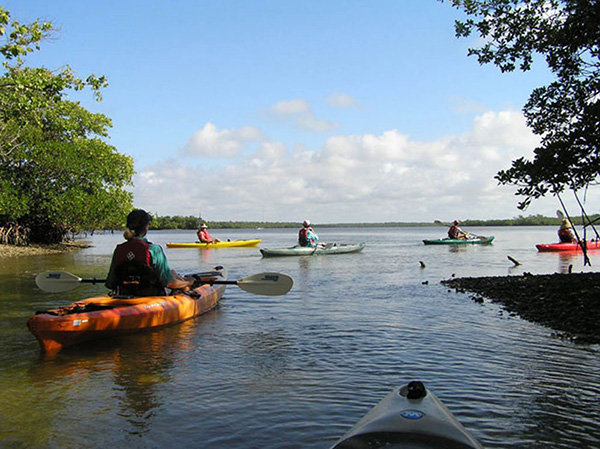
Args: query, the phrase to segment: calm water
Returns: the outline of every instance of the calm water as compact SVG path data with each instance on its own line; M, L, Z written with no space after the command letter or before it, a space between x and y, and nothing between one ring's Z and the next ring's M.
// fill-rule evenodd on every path
M101 286L84 285L68 293L42 294L33 283L34 275L48 269L66 270L83 277L105 277L114 245L122 241L120 234L96 235L88 239L94 247L65 255L0 259L0 333L3 349L0 353L0 447L59 448L104 447L150 448L169 447L221 448L327 448L394 386L420 379L433 389L472 434L488 448L600 448L600 346L576 345L553 337L549 329L511 317L493 303L477 304L466 295L448 291L438 281L455 276L499 275L566 271L571 264L574 271L596 271L600 265L600 254L592 257L592 267L582 267L582 258L538 253L533 244L556 241L554 228L471 228L472 233L497 236L493 245L464 247L424 246L421 239L443 237L445 228L350 229L317 229L323 241L345 243L364 241L368 244L362 254L296 258L262 258L257 248L213 250L165 249L173 267L182 273L201 271L222 263L234 279L269 270L290 274L296 282L290 294L280 297L260 297L229 286L219 308L197 319L164 330L66 349L53 360L44 360L25 323L32 312L104 292ZM261 247L290 246L296 238L296 230L212 231L220 238L262 238ZM193 232L151 232L151 240L162 245L169 241L192 241ZM523 263L514 269L507 255Z

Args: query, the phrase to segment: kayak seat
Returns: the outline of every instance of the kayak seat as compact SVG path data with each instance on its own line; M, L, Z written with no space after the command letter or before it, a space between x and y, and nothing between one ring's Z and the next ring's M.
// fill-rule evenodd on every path
M132 262L124 263L117 266L116 271L117 285L113 293L115 298L124 299L135 297L154 296L165 296L165 290L162 285L158 276L148 265L135 261Z

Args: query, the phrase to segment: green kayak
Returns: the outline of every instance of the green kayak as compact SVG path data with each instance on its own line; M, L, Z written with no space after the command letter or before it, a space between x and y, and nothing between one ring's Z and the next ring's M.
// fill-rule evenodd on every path
M458 239L442 238L444 239L424 239L423 242L426 245L435 245L446 244L453 245L476 244L490 244L494 240L495 236L484 237L486 236L481 236L474 238L469 238L464 240Z
M367 449L376 448L403 449L431 449L435 448L456 449L483 449L482 445L469 433L432 391L426 389L422 382L414 381L400 388L396 388L379 403L340 439L331 449Z
M265 257L301 256L325 255L342 254L361 252L365 246L365 243L355 244L337 244L328 244L324 247L319 246L315 248L309 247L295 246L287 248L260 249L261 254Z

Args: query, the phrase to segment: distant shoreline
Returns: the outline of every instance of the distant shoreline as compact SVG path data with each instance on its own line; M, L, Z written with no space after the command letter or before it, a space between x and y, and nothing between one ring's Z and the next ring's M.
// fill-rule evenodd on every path
M513 220L514 219L498 220L469 220L461 221L460 226L465 228L472 227L505 227L524 226L529 227L538 226L559 227L562 220L555 218L550 218L545 221ZM395 222L367 223L322 223L314 222L313 225L319 228L367 228L382 227L386 228L405 227L450 227L450 223ZM301 223L279 222L234 222L206 221L210 229L295 229L301 227ZM166 227L156 226L153 221L150 227L151 230L193 230L197 227ZM573 219L574 226L581 226L580 220Z

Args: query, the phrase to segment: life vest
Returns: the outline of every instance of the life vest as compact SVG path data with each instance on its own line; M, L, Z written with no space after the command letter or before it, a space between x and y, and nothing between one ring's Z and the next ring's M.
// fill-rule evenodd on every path
M448 237L451 239L457 239L458 227L457 225L454 225L450 227L448 231Z
M149 296L164 295L165 292L158 276L153 269L151 254L149 250L150 243L136 238L133 238L124 243L117 245L114 256L115 270L117 282L116 293L122 296Z
M558 234L559 238L562 243L569 243L573 242L573 240L571 234L568 229L564 228L560 228L562 229L559 229Z
M301 230L300 228L298 240L300 246L308 246L309 242L308 243L307 232L307 228L302 228Z

